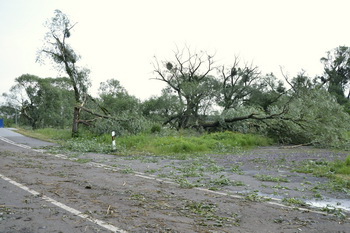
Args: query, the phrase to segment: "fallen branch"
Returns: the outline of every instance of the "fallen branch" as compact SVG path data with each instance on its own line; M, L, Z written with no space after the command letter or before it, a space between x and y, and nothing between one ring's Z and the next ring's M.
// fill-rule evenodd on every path
M289 149L298 148L299 147L312 145L312 143L304 143L306 144L301 144L290 146L285 146L279 147L282 149Z
M86 108L82 106L78 106L79 109L80 107L80 109L85 111L93 115L106 119L113 119L114 117L101 114L94 112L93 111L93 110Z

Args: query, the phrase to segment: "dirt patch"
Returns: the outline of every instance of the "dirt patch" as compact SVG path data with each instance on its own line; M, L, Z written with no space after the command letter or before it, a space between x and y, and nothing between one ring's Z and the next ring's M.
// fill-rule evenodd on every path
M284 204L296 204L296 206L282 206L279 201L260 196L264 194L297 199L314 197L315 184L327 184L328 180L293 172L291 167L298 161L309 159L319 159L324 157L328 159L345 158L347 153L322 150L306 147L294 149L283 149L275 147L261 148L246 152L240 152L230 155L215 155L174 157L134 156L123 157L112 155L74 153L67 156L41 153L0 142L1 173L39 192L96 218L107 222L129 232L299 232L346 232L350 227L349 216L346 211L340 211L335 214L319 213L311 208L292 202ZM338 192L319 189L318 194L325 198L327 194L331 197L344 198L348 196L345 192ZM23 223L29 229L37 229L42 223L28 221ZM1 222L0 228L8 223L5 217ZM279 178L275 181L264 181L263 178ZM73 228L72 232L82 232L83 228ZM89 228L86 232L98 232Z

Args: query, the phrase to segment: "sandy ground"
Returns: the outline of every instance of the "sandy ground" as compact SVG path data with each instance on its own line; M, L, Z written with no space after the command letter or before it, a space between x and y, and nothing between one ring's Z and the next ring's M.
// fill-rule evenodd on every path
M336 198L338 207L346 207L349 196L344 192L338 192L328 189L328 180L294 172L290 169L299 161L310 160L346 158L347 153L337 152L306 147L288 149L275 147L261 148L246 152L240 152L230 155L209 155L182 160L178 158L143 156L132 156L124 157L113 155L91 154L57 154L19 147L17 143L10 143L0 139L0 174L13 180L41 194L33 195L15 186L4 179L0 179L0 232L110 232L110 230L79 217L46 201L42 197L49 197L84 214L92 219L98 219L127 232L349 232L350 226L349 211L328 207L330 213L305 205L288 206L292 203L281 202L283 198L311 200L316 196L322 200ZM256 178L262 175L283 178L278 182L262 181ZM273 198L268 199L261 196Z

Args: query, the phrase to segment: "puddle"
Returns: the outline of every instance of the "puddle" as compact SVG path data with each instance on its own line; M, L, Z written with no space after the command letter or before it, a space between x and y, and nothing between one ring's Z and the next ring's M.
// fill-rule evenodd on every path
M235 193L238 194L245 195L249 194L254 193L258 195L259 196L266 198L268 198L274 201L280 201L284 198L282 196L278 196L273 194L269 194L263 193L259 191L252 191L246 190L244 191L239 191Z
M324 207L340 209L350 212L350 200L348 199L342 199L328 198L324 200L306 200L305 202L311 206L319 208L324 208Z
M332 209L340 209L345 211L350 212L350 199L344 199L328 198L328 197L322 200L315 199L313 200L302 200L311 207L320 208L327 208L325 207ZM274 195L272 194L268 194L260 192L254 192L258 195L264 197L270 198L275 201L280 201L284 198L281 196ZM248 194L253 192L251 191L239 191L241 192L237 192L237 194Z

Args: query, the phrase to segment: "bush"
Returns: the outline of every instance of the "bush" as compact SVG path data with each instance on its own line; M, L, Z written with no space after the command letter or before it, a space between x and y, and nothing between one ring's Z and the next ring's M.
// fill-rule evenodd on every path
M151 129L151 133L159 133L161 130L161 125L157 124L156 124L152 126Z

